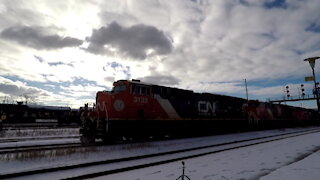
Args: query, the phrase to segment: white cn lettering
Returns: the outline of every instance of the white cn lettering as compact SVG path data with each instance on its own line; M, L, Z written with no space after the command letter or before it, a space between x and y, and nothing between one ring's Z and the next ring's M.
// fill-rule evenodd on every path
M214 114L215 113L216 105L215 107L216 103L214 102L210 103L210 102L203 101L199 101L198 104L198 111L201 113L210 113Z

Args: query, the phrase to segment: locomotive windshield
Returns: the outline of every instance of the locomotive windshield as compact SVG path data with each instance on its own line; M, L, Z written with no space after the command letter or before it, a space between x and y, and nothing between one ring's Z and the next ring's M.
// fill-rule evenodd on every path
M122 85L115 86L113 89L114 94L115 93L117 93L121 92L126 91L126 85L122 84Z

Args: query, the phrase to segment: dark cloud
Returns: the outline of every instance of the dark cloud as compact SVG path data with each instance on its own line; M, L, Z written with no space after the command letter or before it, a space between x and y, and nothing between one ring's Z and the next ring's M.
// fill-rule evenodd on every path
M46 35L44 32L48 31L49 29L46 30L44 27L32 26L34 27L26 26L15 26L6 29L1 32L1 37L8 40L15 41L22 45L31 47L37 49L57 49L67 47L78 46L82 44L82 40L70 37L63 37L56 35Z
M90 43L87 49L89 52L97 54L103 54L115 52L111 49L115 49L117 53L139 59L145 59L148 55L148 50L154 50L150 55L160 55L169 54L172 50L172 45L170 41L163 31L159 30L153 26L149 26L141 24L135 25L127 28L120 26L117 22L113 22L107 26L93 30L91 37L88 37L87 40Z
M7 94L11 96L22 96L26 95L30 97L44 96L48 96L49 95L45 93L38 89L30 87L24 87L18 86L14 84L2 83L0 83L0 92Z
M72 67L73 67L75 66L71 63L66 63L60 61L56 62L48 63L49 66L59 66L62 65L60 66L66 65Z
M138 78L143 82L147 82L148 83L162 85L166 85L170 86L177 85L179 84L180 80L172 76L166 75L150 75L152 76L147 76L142 78Z
M115 80L115 78L110 76L106 77L103 79L108 82L114 82Z

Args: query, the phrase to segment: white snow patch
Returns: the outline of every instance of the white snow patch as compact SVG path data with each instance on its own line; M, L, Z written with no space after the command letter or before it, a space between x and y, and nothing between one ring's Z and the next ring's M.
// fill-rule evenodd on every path
M261 180L281 180L285 179L296 180L316 180L320 179L320 151L318 151L299 161L287 166L285 166L273 172L266 176L261 178Z

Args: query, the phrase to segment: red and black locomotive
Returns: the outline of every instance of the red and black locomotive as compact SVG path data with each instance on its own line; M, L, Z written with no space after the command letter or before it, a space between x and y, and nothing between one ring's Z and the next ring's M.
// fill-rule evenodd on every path
M204 135L239 130L245 130L253 127L266 128L273 128L293 126L309 124L317 118L317 113L313 110L283 105L267 103L256 101L248 101L244 99L235 97L206 93L196 93L192 91L150 84L143 83L138 80L121 80L114 82L112 91L103 91L97 92L96 103L93 109L85 108L82 114L82 119L83 125L80 130L82 143L92 143L98 138L108 141L121 137L132 138L140 138L162 136Z

